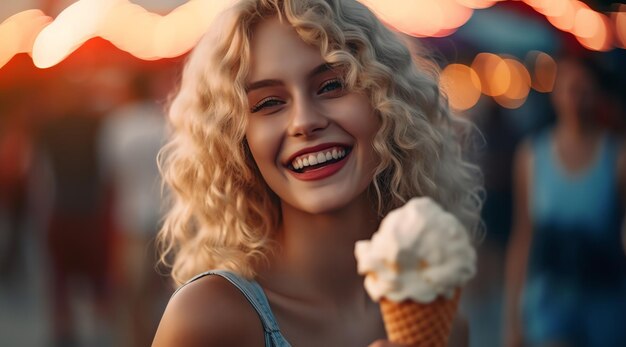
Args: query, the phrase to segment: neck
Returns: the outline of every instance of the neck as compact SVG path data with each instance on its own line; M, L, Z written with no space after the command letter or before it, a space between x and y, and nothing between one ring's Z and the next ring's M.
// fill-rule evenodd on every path
M599 132L597 128L593 124L589 124L579 121L559 121L555 129L555 135L559 141L562 141L566 143L571 143L586 142L586 140L590 138L594 138Z
M557 110L557 117L558 119L556 127L557 132L561 135L566 134L567 137L572 138L584 138L591 134L596 134L597 128L592 120L585 116L590 114L589 110L584 110L577 108L570 107L568 108L562 108Z
M378 227L379 219L365 193L344 209L321 214L310 214L283 203L282 208L282 227L279 233L279 243L281 247L272 261L271 270L262 275L270 286L277 285L276 289L291 297L299 297L310 302L342 302L346 305L346 300L366 300L362 277L358 275L354 253L355 241L369 239Z

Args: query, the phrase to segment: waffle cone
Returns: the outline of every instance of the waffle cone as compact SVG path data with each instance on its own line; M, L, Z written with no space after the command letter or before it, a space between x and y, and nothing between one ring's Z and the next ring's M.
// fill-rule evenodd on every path
M422 347L443 347L447 345L453 322L460 298L460 290L457 290L453 298L449 299L441 297L430 303L426 304L419 303L411 300L407 300L400 302L394 302L383 297L380 302L380 306L388 338L391 342L408 345L414 345Z

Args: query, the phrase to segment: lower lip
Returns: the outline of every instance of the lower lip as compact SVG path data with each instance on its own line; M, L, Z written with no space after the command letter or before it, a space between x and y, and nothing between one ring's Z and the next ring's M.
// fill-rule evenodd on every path
M308 181L320 180L329 177L337 172L346 164L347 160L351 153L350 151L342 160L319 168L300 173L289 170L289 172L299 180Z

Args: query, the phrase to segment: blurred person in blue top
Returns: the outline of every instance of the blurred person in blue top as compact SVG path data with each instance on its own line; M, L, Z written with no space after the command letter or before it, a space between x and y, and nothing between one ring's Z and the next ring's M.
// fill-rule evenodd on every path
M505 343L506 347L521 346L623 346L626 341L626 331L623 320L626 316L626 261L623 233L624 201L626 194L626 152L620 140L598 124L599 103L602 99L600 69L590 58L564 58L559 64L557 77L551 98L556 114L556 124L548 130L540 132L527 140L517 150L514 167L514 184L515 204L513 228L507 255L505 318Z

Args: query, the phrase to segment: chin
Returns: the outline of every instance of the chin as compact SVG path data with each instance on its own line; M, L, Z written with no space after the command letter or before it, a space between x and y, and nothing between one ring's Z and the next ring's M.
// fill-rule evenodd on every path
M306 203L295 208L301 211L313 215L329 214L330 213L335 212L345 207L345 204L340 203L333 201L333 202Z
M346 208L353 204L355 204L364 193L356 194L350 194L346 192L336 191L332 191L325 194L317 194L315 198L311 199L309 196L305 199L296 199L284 202L292 207L291 208L298 210L304 213L313 215L330 214Z

